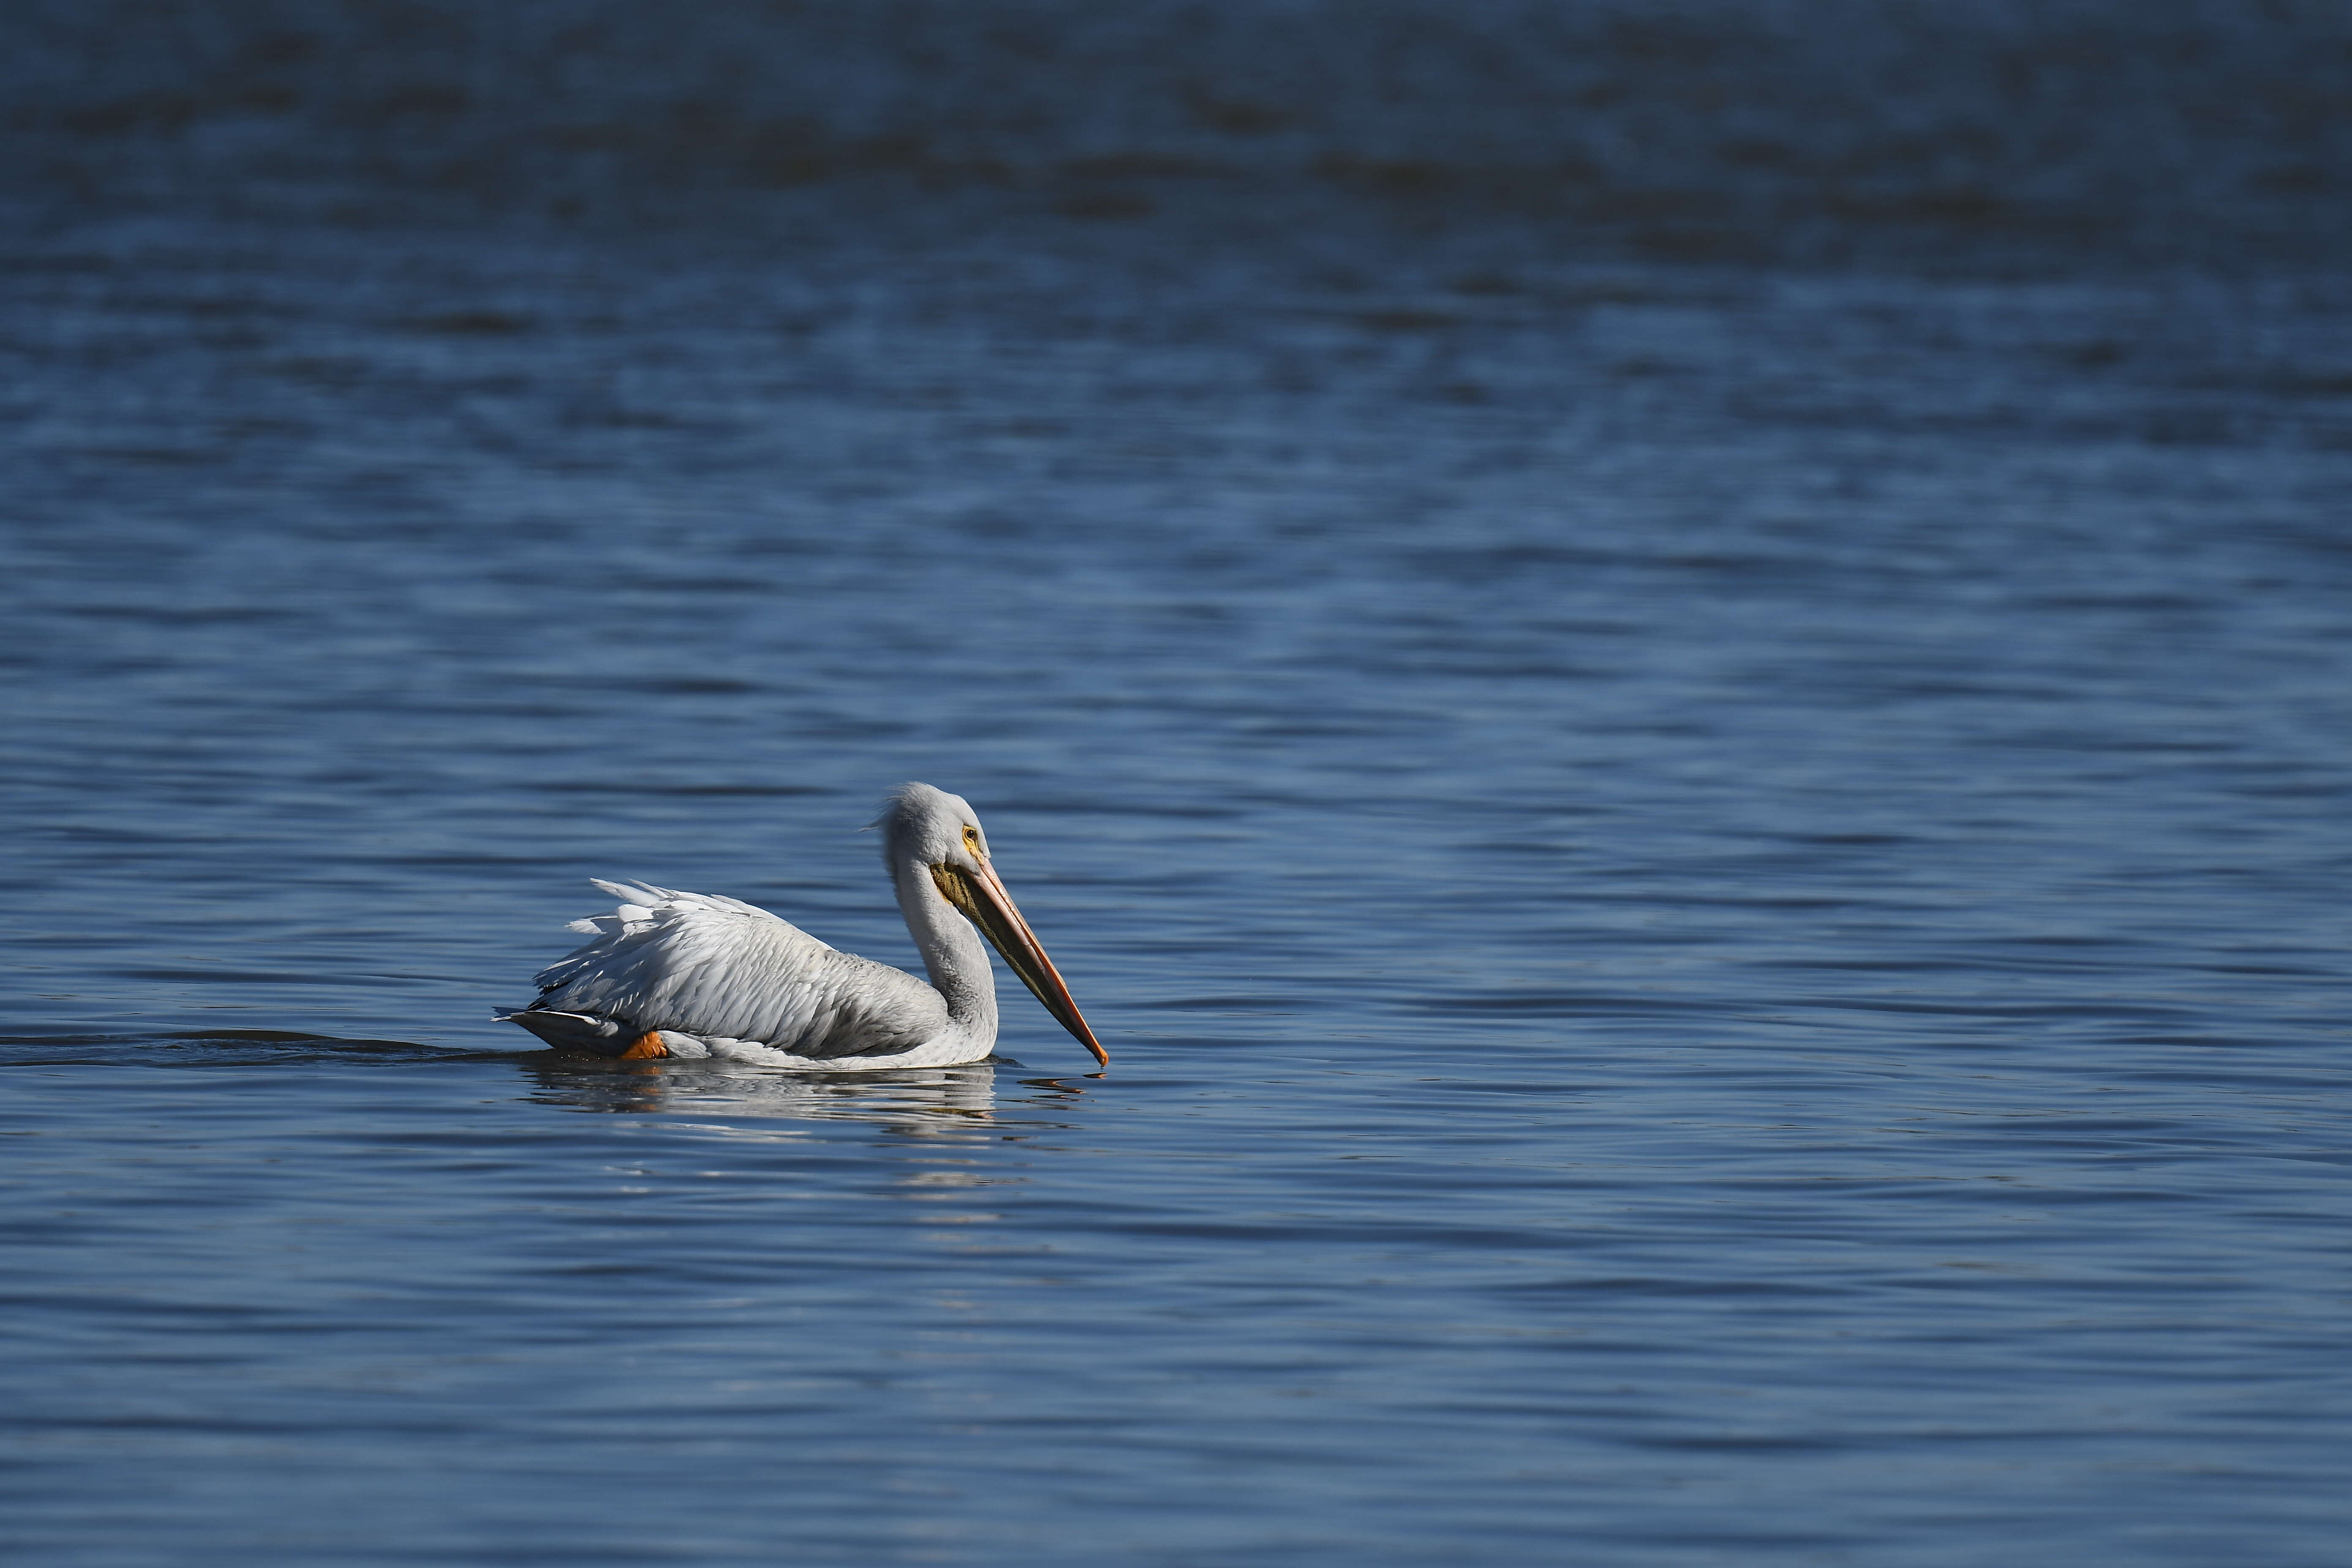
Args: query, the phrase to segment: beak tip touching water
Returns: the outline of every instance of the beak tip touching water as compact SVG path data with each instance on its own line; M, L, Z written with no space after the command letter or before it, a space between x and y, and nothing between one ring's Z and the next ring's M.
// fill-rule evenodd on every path
M1077 1008L1059 973L987 860L977 861L977 876L951 863L933 866L933 877L940 890L984 935L1049 1014L1092 1053L1100 1066L1108 1068L1109 1057Z

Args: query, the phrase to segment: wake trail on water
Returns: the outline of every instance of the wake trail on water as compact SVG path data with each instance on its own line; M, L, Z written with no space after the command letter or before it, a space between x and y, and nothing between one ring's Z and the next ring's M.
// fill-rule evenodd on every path
M524 1053L457 1049L395 1040L344 1038L287 1031L247 1029L53 1034L0 1035L0 1068L110 1064L134 1066L238 1067L296 1065L333 1062L376 1065L504 1060Z

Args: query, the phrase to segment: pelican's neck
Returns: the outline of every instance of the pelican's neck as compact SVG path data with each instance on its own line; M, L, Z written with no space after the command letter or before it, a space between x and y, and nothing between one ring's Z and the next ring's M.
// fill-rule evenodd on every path
M973 925L946 900L920 858L908 857L892 868L898 900L910 933L924 960L931 981L945 999L950 1018L992 1044L998 1028L998 1012L992 971L985 943Z

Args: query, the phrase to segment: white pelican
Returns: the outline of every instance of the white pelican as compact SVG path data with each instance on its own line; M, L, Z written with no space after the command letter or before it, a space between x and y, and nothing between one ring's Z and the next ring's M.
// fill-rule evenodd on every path
M876 824L903 915L931 977L929 984L895 968L835 950L768 911L732 899L599 880L594 885L624 900L614 911L571 923L594 939L534 977L541 994L530 1007L499 1014L556 1047L629 1058L718 1057L801 1069L832 1071L943 1067L980 1061L992 1053L1000 1019L983 933L1048 1011L1106 1067L1108 1058L992 867L983 829L965 800L917 782L894 793Z

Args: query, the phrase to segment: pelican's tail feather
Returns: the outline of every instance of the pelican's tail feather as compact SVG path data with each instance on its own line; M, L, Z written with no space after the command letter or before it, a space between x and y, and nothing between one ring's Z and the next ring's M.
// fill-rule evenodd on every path
M493 1020L517 1024L559 1050L579 1051L607 1057L622 1057L646 1031L635 1026L582 1014L539 1008L494 1012ZM751 1043L729 1040L710 1041L677 1030L658 1030L667 1056L697 1059L713 1055L715 1047L748 1046Z
M494 1020L516 1024L557 1048L617 1056L642 1032L608 1018L600 1018L583 1014L536 1008L527 1008L494 1013Z

